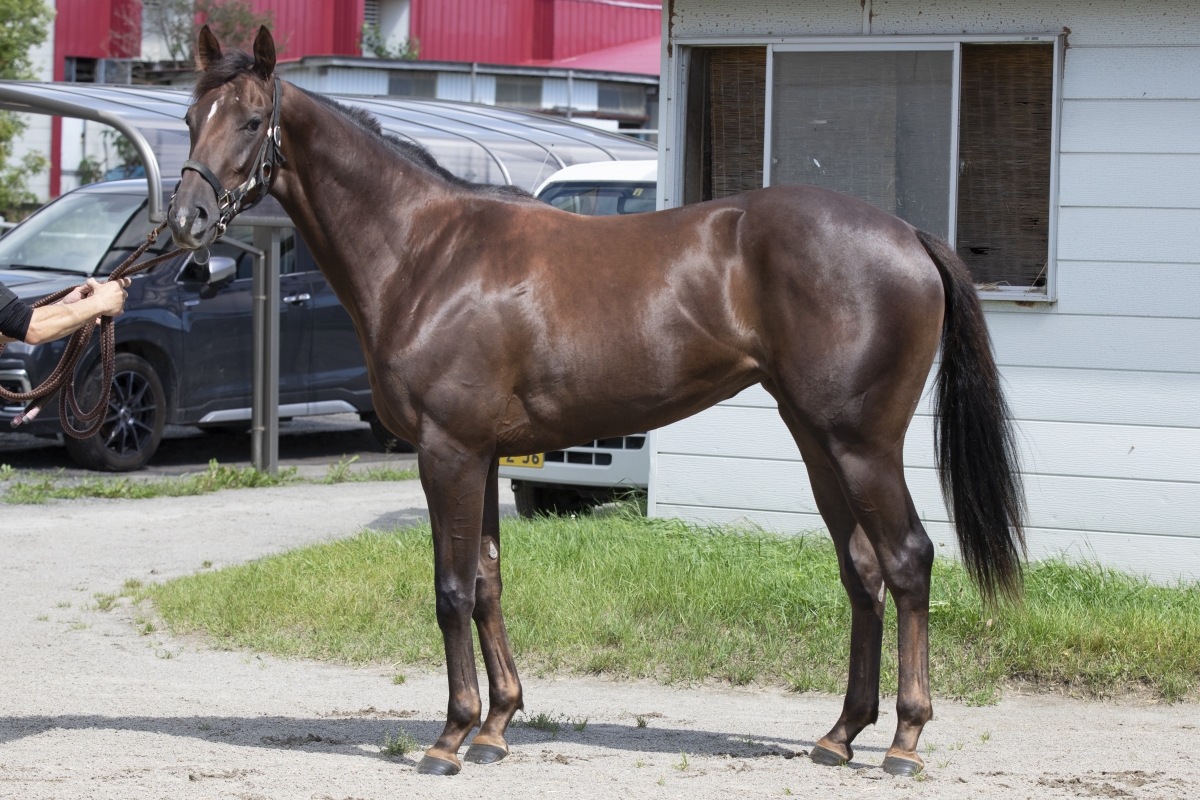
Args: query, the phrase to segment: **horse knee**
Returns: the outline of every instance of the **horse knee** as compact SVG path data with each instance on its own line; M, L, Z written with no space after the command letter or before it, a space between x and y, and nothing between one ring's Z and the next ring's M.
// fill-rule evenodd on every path
M476 603L474 587L465 586L455 581L447 581L438 584L435 591L436 614L439 625L444 628L448 625L458 623L471 617Z

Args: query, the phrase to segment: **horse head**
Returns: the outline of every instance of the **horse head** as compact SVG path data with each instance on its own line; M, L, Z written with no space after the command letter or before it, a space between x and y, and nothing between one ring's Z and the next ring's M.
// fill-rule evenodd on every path
M181 248L195 250L211 245L239 211L266 196L281 157L278 151L279 141L278 119L282 88L274 73L276 58L274 40L265 26L259 28L251 55L234 49L223 53L217 38L206 24L199 33L197 52L201 72L194 94L194 101L184 116L190 133L190 155L167 214L173 240Z

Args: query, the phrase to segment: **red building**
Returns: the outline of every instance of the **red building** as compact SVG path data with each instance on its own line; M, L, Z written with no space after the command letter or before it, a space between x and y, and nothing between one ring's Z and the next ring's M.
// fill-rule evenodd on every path
M653 0L250 0L256 12L273 12L275 40L281 44L280 60L294 60L309 56L361 56L364 23L380 26L387 42L419 41L419 60L548 66L657 75L658 69L658 41L661 25L661 5ZM54 29L54 80L121 83L131 81L133 62L146 58L141 0L58 0ZM52 129L50 195L60 194L62 170L62 123L55 117Z

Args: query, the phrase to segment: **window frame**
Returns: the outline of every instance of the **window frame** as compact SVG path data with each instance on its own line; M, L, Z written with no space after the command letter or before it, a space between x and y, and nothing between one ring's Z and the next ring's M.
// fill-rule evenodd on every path
M683 196L684 151L687 113L686 103L688 66L692 49L737 46L765 46L767 59L763 162L764 186L770 186L770 174L775 52L822 52L948 50L953 52L951 115L950 215L949 219L950 245L956 244L962 45L973 43L1011 44L1053 43L1053 55L1049 205L1046 284L1044 288L1025 286L1001 287L977 291L981 300L1029 303L1055 303L1057 299L1057 247L1058 241L1060 140L1063 98L1062 86L1065 43L1063 34L964 34L756 37L733 36L715 37L674 37L668 51L674 53L667 78L674 101L669 120L673 129L669 137L664 137L663 163L665 167L659 201L661 208L678 207Z

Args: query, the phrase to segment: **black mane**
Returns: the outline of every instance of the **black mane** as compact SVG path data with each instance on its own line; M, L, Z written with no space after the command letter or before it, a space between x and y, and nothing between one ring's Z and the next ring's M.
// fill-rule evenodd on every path
M460 178L441 166L429 151L420 144L383 131L379 121L369 112L361 108L347 106L318 94L301 89L310 98L342 116L370 135L379 139L392 151L406 160L430 172L456 187L482 193L507 195L528 198L533 197L529 192L516 186L476 183ZM241 75L251 73L254 65L254 57L239 50L232 49L224 52L221 59L200 72L199 79L193 92L194 99L233 80Z

